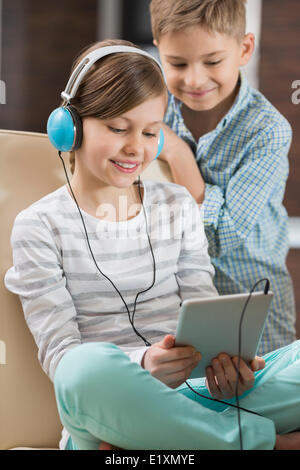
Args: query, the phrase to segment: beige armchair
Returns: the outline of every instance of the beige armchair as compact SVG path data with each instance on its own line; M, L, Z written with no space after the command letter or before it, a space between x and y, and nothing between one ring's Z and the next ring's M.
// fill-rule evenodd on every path
M6 271L12 264L10 237L13 222L18 213L32 203L65 183L64 172L56 151L49 142L46 134L0 130L0 212L1 216L0 249L1 284L0 289L0 449L25 448L52 448L57 449L62 428L57 411L52 383L43 371L37 359L37 349L32 336L25 322L19 298L6 290L3 280ZM154 179L160 181L170 181L171 177L167 164L159 160L150 165L143 175L144 179Z

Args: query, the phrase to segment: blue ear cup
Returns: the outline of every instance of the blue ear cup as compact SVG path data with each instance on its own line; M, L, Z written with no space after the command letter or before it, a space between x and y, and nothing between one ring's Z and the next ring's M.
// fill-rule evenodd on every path
M65 152L76 150L80 147L82 139L82 124L81 119L75 108L69 105L68 106L55 109L49 116L47 124L47 131L49 139L54 147L60 151Z
M159 133L158 148L157 153L154 159L158 159L157 158L160 154L163 148L164 144L164 134L162 129L160 129Z

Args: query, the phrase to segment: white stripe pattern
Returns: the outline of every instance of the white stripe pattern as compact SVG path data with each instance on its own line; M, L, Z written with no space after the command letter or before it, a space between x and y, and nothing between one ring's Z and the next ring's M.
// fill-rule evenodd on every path
M135 335L129 322L126 309L119 296L107 279L98 272L89 252L81 220L76 205L64 185L20 213L15 220L11 238L13 253L13 266L6 272L5 283L9 290L20 296L26 320L37 344L40 363L52 380L59 360L67 350L83 342L94 341L112 342L120 346L133 360L140 361L141 354L145 349L144 343ZM171 183L162 183L146 181L144 185L144 204L147 216L148 228L156 263L156 280L152 290L139 295L134 325L151 344L160 340L166 333L175 333L177 318L181 302L184 298L217 295L213 282L214 271L207 252L207 242L198 206L185 188ZM150 286L153 279L153 262L146 234L144 213L142 209L137 216L125 222L110 222L99 219L82 211L93 252L101 270L110 277L121 292L132 312L136 294ZM163 233L162 227L168 227L168 233Z

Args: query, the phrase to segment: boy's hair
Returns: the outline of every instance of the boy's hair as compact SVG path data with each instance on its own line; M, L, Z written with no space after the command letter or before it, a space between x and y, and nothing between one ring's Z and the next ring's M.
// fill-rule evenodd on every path
M105 56L97 61L90 69L81 82L76 93L75 97L70 100L70 104L75 107L80 117L92 117L102 119L108 119L116 117L139 105L148 99L157 97L165 94L167 103L167 90L164 78L158 65L148 57L135 53L122 52ZM122 45L136 47L136 45L128 41L118 40L108 40L99 42L86 47L79 55L73 63L72 72L77 64L89 53L96 49L107 46ZM73 151L70 156L71 172L73 173L74 169L75 157Z
M151 0L150 7L151 21L153 38L159 43L161 36L169 32L177 31L192 26L198 25L204 27L210 32L216 32L234 37L238 40L241 40L245 34L246 26L246 0Z

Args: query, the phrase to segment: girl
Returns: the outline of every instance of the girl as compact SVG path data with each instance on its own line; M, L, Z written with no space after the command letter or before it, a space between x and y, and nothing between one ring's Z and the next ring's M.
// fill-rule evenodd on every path
M183 298L217 295L212 281L214 272L207 253L207 244L197 205L186 189L171 183L141 182L139 176L157 154L160 129L167 101L166 89L161 69L154 59L138 51L122 52L116 47L114 52L98 60L82 78L75 96L68 100L76 112L76 150L71 156L71 182L39 200L17 216L11 238L15 265L6 273L6 287L20 296L26 320L37 344L40 363L54 383L60 417L65 427L60 445L62 449L97 449L102 441L127 449L233 449L239 447L239 431L236 421L236 411L225 406L223 414L207 407L209 402L195 394L184 383L201 358L200 353L190 346L174 347L174 335L178 311ZM245 448L273 448L275 443L275 421L280 433L299 427L299 417L295 411L295 400L285 412L285 421L280 413L276 414L279 398L270 406L268 381L281 367L275 367L272 358L267 358L266 372L258 376L256 383L264 383L266 391L253 401L249 398L260 388L248 393L254 382L253 371L241 360L238 391L247 407L260 411L269 403L265 417L244 412L241 417ZM235 395L236 361L221 353L207 370L207 389L201 380L192 381L194 389L218 398L231 398ZM92 45L80 55L75 66L89 53L107 46L134 46L124 41L109 41ZM299 347L293 344L290 349L276 354L289 359L294 367ZM264 361L258 358L252 362L252 369L263 369Z

